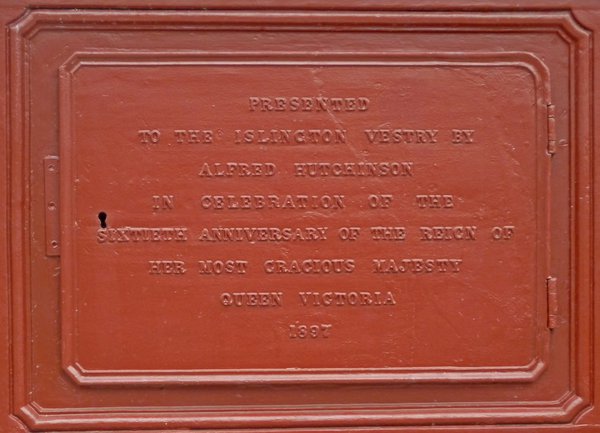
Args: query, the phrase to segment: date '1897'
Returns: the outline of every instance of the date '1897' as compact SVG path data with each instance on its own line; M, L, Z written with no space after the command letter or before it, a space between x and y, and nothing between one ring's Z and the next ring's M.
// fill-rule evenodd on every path
M289 325L289 339L306 339L329 338L332 324L303 324L297 321L295 323Z

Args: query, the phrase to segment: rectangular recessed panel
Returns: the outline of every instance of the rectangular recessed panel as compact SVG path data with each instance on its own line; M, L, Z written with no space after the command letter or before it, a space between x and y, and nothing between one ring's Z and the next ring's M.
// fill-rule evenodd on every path
M594 320L594 159L593 37L598 27L597 10L586 0L570 0L558 9L541 0L531 0L530 11L507 0L480 3L476 12L457 2L425 4L328 0L324 3L240 1L135 5L130 0L114 0L93 10L88 2L29 5L26 0L0 6L6 83L6 157L1 185L9 228L0 231L8 267L0 321L7 333L0 342L1 404L0 431L297 431L459 431L481 432L497 425L504 431L593 431L600 422L592 396L597 395Z
M64 357L69 369L83 381L107 380L107 376L123 376L118 380L190 380L213 381L252 380L530 380L542 369L546 331L545 302L547 157L547 96L541 72L517 54L498 59L457 56L367 57L358 62L332 56L317 62L302 59L252 60L120 58L99 61L84 57L62 73L62 196L66 252L62 254L64 310Z

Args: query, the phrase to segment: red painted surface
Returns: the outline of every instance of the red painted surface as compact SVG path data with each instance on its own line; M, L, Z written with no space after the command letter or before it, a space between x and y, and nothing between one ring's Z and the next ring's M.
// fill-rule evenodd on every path
M600 24L600 11L594 2L532 2L529 10L510 3L431 2L414 5L404 2L259 3L144 5L124 1L93 9L88 4L5 2L1 7L6 40L3 68L6 130L3 140L3 274L2 397L1 431L138 431L193 430L312 431L385 428L395 431L593 431L600 423L595 406L595 368L594 215L594 67L598 58L591 41Z

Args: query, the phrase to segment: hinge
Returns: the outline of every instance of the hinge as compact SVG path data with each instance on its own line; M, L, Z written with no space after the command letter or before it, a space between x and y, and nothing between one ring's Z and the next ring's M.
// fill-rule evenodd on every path
M558 325L558 299L557 282L557 278L549 276L546 280L547 292L547 305L548 309L547 320L547 327L550 329L555 329Z
M60 255L60 231L59 208L59 158L56 156L48 156L44 158L44 190L45 198L44 202L45 210L45 227L46 255L51 256L56 256Z
M553 155L556 153L557 148L556 127L555 111L555 107L552 103L547 105L548 123L548 137L547 150L548 154Z

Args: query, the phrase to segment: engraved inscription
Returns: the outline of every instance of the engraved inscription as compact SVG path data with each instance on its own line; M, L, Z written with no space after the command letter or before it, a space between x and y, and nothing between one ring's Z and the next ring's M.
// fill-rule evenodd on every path
M272 177L276 172L276 165L272 163L256 163L230 162L222 163L217 162L213 163L203 163L198 175L203 178L219 178L242 177Z
M344 195L339 194L327 195L307 195L303 194L295 195L280 195L271 194L267 195L205 195L200 198L200 204L203 209L224 210L276 209L295 209L299 210L314 209L343 209L345 206L344 199Z
M131 242L135 243L142 242L171 242L169 241L182 242L188 240L188 229L183 227L164 227L160 228L146 227L119 227L115 228L102 228L97 230L97 241L100 243L127 243Z
M492 228L491 233L494 240L512 240L515 233L515 226L509 225L504 226L497 226Z
M294 97L264 97L252 96L248 98L250 111L270 112L271 111L289 111L293 112L300 111L309 112L313 111L320 112L340 112L367 111L370 102L367 97Z
M430 129L366 129L364 132L369 143L374 144L406 143L431 144L437 143L437 138L440 130Z
M213 143L214 134L212 130L183 129L181 130L174 130L174 133L177 143L200 144L208 144Z
M183 275L186 271L185 264L183 261L173 260L149 260L149 273L156 275Z
M394 227L376 226L370 228L372 240L399 240L401 241L406 239L406 227Z
M474 142L474 136L475 130L468 130L452 129L452 143L457 144L468 144Z
M283 304L283 292L225 292L220 295L220 302L227 307L242 307L246 306L251 307L281 307Z
M291 339L324 338L329 338L331 329L332 329L332 324L303 324L297 320L295 323L289 325L289 336Z
M416 200L418 207L422 209L437 208L445 208L445 209L454 207L455 200L453 195L448 195L430 194L426 195L420 194L416 196Z
M198 260L199 269L198 272L205 275L208 274L216 275L227 274L245 274L248 267L248 261L244 260Z
M198 240L204 242L287 242L310 241L327 241L328 227L212 227L200 229L200 233Z
M412 177L414 162L299 162L294 164L294 172L296 176L303 177L403 177Z
M464 240L476 240L477 226L424 226L420 227L421 239L425 241L433 241Z
M153 204L152 207L154 211L168 210L172 210L175 206L174 199L174 195L153 195L152 200Z
M356 265L354 259L346 258L318 259L313 258L302 260L266 260L264 263L264 270L266 274L343 274L352 273L355 269Z
M393 306L397 303L393 294L391 291L383 292L375 291L345 292L334 292L327 291L323 292L299 292L300 300L303 306L324 306L322 307L334 306L338 307L345 306Z
M458 273L462 264L462 259L457 259L437 258L433 259L413 258L395 259L391 258L387 259L373 259L373 273L389 273L396 274L409 273L418 274L441 273Z
M131 114L114 104L127 121L115 120L121 141L115 155L103 155L97 166L92 153L75 166L105 175L98 167L113 167L114 182L99 186L98 203L86 203L78 212L89 216L76 236L84 251L95 251L93 259L129 283L119 294L131 301L140 286L150 310L161 316L154 330L174 352L190 341L172 330L185 319L190 334L202 333L202 345L190 349L190 359L164 361L183 371L192 368L213 370L224 363L229 370L284 368L364 369L460 367L464 362L477 368L530 365L535 347L535 313L540 297L529 294L538 274L520 264L540 258L537 213L536 168L537 133L536 93L511 91L500 105L481 105L495 95L485 90L500 84L531 83L530 74L511 66L491 78L486 66L361 66L352 69L367 85L350 75L351 68L338 65L281 67L276 74L266 73L274 66L205 64L200 79L197 67L178 65L182 89L167 80L154 82L168 97L160 107L136 102L139 95L127 95L127 103L139 111ZM509 320L514 330L509 337L497 324L506 321L506 306L494 301L505 294L528 313ZM478 350L491 338L504 350L518 340L523 348L513 360L492 349ZM474 347L454 359L431 351L432 346ZM226 90L205 85L213 78L230 73L236 78ZM126 334L127 340L140 352L151 345ZM465 100L459 107L439 103L455 98L458 91ZM328 358L319 365L303 355L318 352ZM136 74L160 74L161 67L138 68ZM264 360L259 348L273 347L274 359ZM118 70L133 83L139 79L126 67ZM232 355L231 347L244 346L244 360ZM96 193L88 189L77 189L78 201ZM95 76L96 69L84 67L75 86L88 74ZM435 81L441 75L457 86L455 90ZM104 89L112 102L121 97L119 90ZM196 110L179 104L184 99L197 102ZM98 134L81 126L74 135ZM99 212L112 215L99 223ZM511 129L520 124L528 126L516 133ZM483 305L487 318L473 305ZM101 134L89 142L102 142ZM126 163L134 166L128 176ZM419 322L421 315L432 323Z
M234 130L235 135L234 142L237 144L256 144L260 145L271 144L283 144L287 145L292 144L300 145L307 144L343 144L347 143L347 131L343 129L272 129L268 130L262 129L248 129L244 130Z

